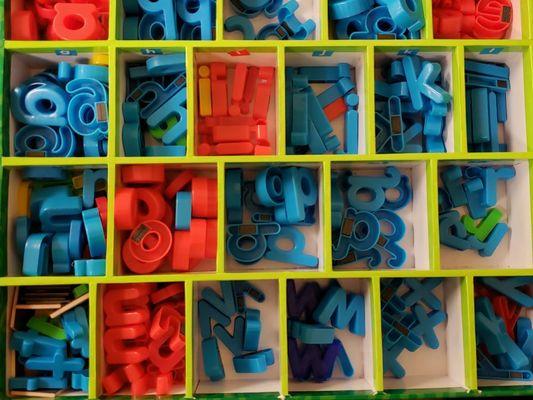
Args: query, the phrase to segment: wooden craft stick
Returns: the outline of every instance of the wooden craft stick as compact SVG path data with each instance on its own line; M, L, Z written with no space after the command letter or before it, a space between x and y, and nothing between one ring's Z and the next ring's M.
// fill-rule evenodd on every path
M56 304L19 304L14 307L18 310L55 310L59 309L63 306L62 305L58 303L54 303Z
M10 329L13 330L15 329L16 311L16 307L18 304L18 302L19 286L15 287L14 294L12 302L12 306L10 312Z
M11 391L10 394L11 397L19 396L30 397L39 398L37 397L46 398L54 398L56 397L56 393L50 392L27 391Z
M87 293L65 305L61 308L57 310L50 314L50 318L54 319L55 318L59 316L80 304L89 299L89 293Z

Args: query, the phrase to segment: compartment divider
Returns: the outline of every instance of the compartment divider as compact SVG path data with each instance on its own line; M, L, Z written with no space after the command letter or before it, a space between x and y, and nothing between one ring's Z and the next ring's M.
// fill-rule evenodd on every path
M2 165L5 167L17 167L40 166L70 166L74 167L95 166L103 166L107 165L107 157L37 157L33 158L27 157L2 157Z
M286 102L285 83L286 76L285 75L285 66L286 46L279 46L277 49L277 70L276 74L277 78L277 87L276 91L277 97L277 108L278 106L277 115L277 133L276 144L279 156L283 156L286 155L286 113L285 106Z
M532 39L533 37L532 26L533 22L532 17L533 19L533 6L530 1L526 0L521 0L521 4L520 4L522 20L521 19L522 27L522 38L527 39Z
M426 165L427 189L427 209L428 217L429 249L430 270L440 270L440 251L439 228L438 196L438 162L435 158L428 161Z
M279 285L279 352L280 378L280 395L285 396L289 395L289 377L290 373L289 369L288 360L287 318L288 318L287 307L287 295L286 297L287 279L283 273L278 281Z
M223 160L226 158L216 157L168 157L164 156L158 157L148 157L142 156L140 157L119 157L115 158L115 164L120 165L148 164L149 165L158 164L169 165L192 164L214 164L218 161Z
M106 275L112 279L112 277L117 277L121 276L122 267L121 252L121 235L122 235L120 231L115 232L113 231L112 236L112 242L107 236L107 245L111 244L113 247L113 262L109 269L109 259L106 263ZM114 186L113 190L115 194L117 187L121 181L120 175L118 171L120 166L115 163L113 175L114 181ZM115 199L113 194L113 211L114 209L114 203ZM118 254L120 258L115 258L114 255ZM127 279L130 275L125 275ZM108 206L110 201L108 197ZM113 222L113 230L114 230L114 220Z
M76 50L80 52L97 50L106 51L109 45L109 41L105 40L72 41L30 41L4 40L4 48L16 51L21 51L25 53L33 52L36 53L47 53L52 52L57 49L61 49Z
M410 47L414 46L429 47L480 46L493 47L526 46L531 44L531 39L448 39L427 39L423 38L415 40L330 40L324 41L316 40L294 41L283 43L288 41L264 40L257 41L225 39L220 41L178 40L163 40L159 41L149 40L109 40L69 41L30 41L4 40L4 46L5 50L19 50L25 52L45 53L58 49L96 50L105 51L112 42L118 47L134 49L145 48L172 49L178 47L195 46L203 49L216 48L220 49L241 48L251 47L256 48L264 47L269 48L283 46L308 47L333 46L362 47L372 46L397 47Z
M122 31L122 25L119 19L118 15L122 13L122 10L119 11L119 7L122 8L122 0L109 0L109 11L108 42L111 46L119 36L119 30ZM120 36L122 36L122 32L120 32Z
M0 279L0 287L7 286L28 286L51 285L66 285L71 284L75 285L104 282L104 277L85 277L67 276L53 277L56 279L48 279L49 277L42 276L37 278L33 277L17 276L7 276ZM115 283L114 281L107 283Z
M532 275L531 269L522 268L524 269L507 269L496 272L493 270L483 269L485 270L478 269L474 269L464 272L464 275L471 275L475 277L475 278L488 276L509 277L528 276Z
M475 317L474 298L474 274L467 274L461 281L462 316L463 330L464 363L465 365L465 381L467 389L472 390L477 390L477 372L476 349Z
M452 51L452 68L453 80L452 84L453 90L453 102L454 128L453 128L455 148L453 151L461 153L466 153L468 150L466 128L466 100L465 73L464 46L458 44Z
M109 82L109 99L108 103L109 111L108 123L109 129L107 158L112 159L120 153L118 147L121 142L120 137L122 133L121 130L122 108L120 104L118 70L118 50L113 41L109 46L108 54ZM110 18L110 25L112 20Z
M364 134L366 135L366 153L370 156L376 154L375 141L375 66L374 68L375 60L374 58L375 54L375 48L373 44L369 44L366 49L364 77L365 75L365 96L366 102L365 107L366 121Z
M323 184L322 193L322 217L323 221L319 224L322 226L323 242L323 266L324 268L323 273L329 273L333 271L332 261L332 236L331 213L331 161L324 160L322 164L323 173L322 186Z
M114 218L115 198L115 194L117 179L117 167L114 162L114 157L107 164L108 183L107 192L107 212L106 243L106 276L111 277L115 275L114 266L120 264L121 252L120 246L115 246L115 227ZM119 237L120 233L118 233L117 238ZM115 258L118 261L115 263Z
M526 132L527 150L529 152L533 151L533 103L527 99L527 94L530 93L529 90L533 89L533 46L528 46L524 51L524 56L523 60L524 68L524 90L526 94L525 103Z
M529 165L529 176L530 194L529 192L530 198L530 206L533 211L533 161L530 159L527 161ZM530 226L533 234L533 214L532 212L531 219L531 224Z
M322 41L327 41L329 38L329 32L328 1L330 0L320 0L320 15L319 19L320 31L320 38L318 38Z
M433 20L432 11L433 7L432 4L432 0L422 0L423 12L424 13L425 25L422 31L421 39L432 40L434 35L433 30Z
M384 389L383 355L382 346L381 302L380 276L371 276L371 326L366 329L371 328L372 342L372 352L374 356L373 361L373 387L375 392L382 392Z
M193 341L194 337L193 329L194 313L194 297L193 286L194 282L191 278L184 281L185 297L185 327L186 349L186 355L185 362L186 360L185 377L185 398L194 398L195 384L194 345Z
M195 68L195 47L191 46L185 46L186 60L186 87L187 109L187 126L186 141L187 145L186 152L186 158L194 157L195 151L195 131L196 125L195 106L196 92L197 88L195 82L196 71ZM218 8L218 2L217 4L217 10Z
M225 272L225 247L226 241L225 230L226 223L225 200L225 173L226 163L223 161L217 161L217 191L218 195L217 226L217 245L216 268L216 273L220 274Z
M89 398L94 399L99 397L98 389L100 386L100 380L101 362L105 356L102 351L100 355L100 351L102 348L98 340L100 331L103 330L103 313L98 313L98 285L95 283L89 283L89 351L92 356L97 355L89 360Z
M224 8L224 4L226 1L229 2L230 0L219 0L215 2L216 6L216 12L215 21L216 31L215 38L218 42L219 41L223 40L224 30L224 17L223 12Z

